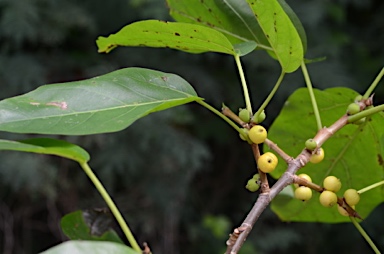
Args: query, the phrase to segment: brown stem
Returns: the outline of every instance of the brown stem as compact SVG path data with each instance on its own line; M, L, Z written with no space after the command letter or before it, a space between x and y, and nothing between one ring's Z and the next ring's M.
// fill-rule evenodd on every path
M248 126L247 125L247 123L243 122L239 117L238 115L234 113L231 109L224 105L223 104L222 110L222 114L223 114L234 121L235 122L244 127Z
M293 183L297 183L299 185L308 187L320 193L324 191L324 188L318 185L308 181L307 180L296 175L294 175L293 178Z
M293 158L287 154L280 148L279 148L277 144L272 141L268 139L267 138L264 142L268 147L274 151L282 158L283 158L286 163L290 163L289 162L294 159Z

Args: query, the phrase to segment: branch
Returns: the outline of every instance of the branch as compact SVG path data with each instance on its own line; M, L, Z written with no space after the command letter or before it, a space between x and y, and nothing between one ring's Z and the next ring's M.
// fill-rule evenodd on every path
M267 139L266 144L279 154L288 164L287 170L285 172L275 184L271 187L269 192L263 193L260 194L257 200L240 227L233 231L238 233L236 239L229 239L227 242L227 249L226 254L237 254L242 246L257 220L272 200L274 198L287 186L293 183L296 176L296 172L303 167L309 162L311 156L311 152L304 148L301 153L294 159L291 158L287 155L271 141ZM348 115L344 115L329 127L325 127L319 130L315 137L313 138L317 143L319 147L334 134L343 127L348 124ZM347 206L339 200L344 208L346 208L348 212L358 216L356 212L351 208Z

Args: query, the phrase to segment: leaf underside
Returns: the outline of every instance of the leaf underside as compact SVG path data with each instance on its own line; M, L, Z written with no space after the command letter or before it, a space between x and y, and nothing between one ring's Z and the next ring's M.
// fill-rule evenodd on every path
M42 86L29 93L0 101L0 131L5 131L18 133L60 134L69 135L82 135L113 132L119 131L127 127L135 121L148 114L201 99L197 95L193 88L183 79L176 75L140 68L126 68L87 80Z
M102 241L104 242L92 241L79 241L73 240L62 243L43 252L40 253L43 254L82 254L86 253L99 254L113 253L114 254L136 254L138 253L131 248L122 244L112 242L108 242Z
M309 175L315 183L322 186L322 182L327 175L334 175L342 181L342 189L336 194L341 197L346 189L353 188L358 190L377 182L383 180L384 118L384 113L373 115L371 119L362 125L349 124L336 133L322 146L325 151L325 159L319 164L308 164L303 168L299 170L298 174L305 173ZM307 139L314 137L317 131L316 123L307 89L303 87L290 96L280 114L269 130L268 137L291 156L296 157L304 148L304 144ZM334 223L350 221L348 217L340 216L336 207L326 208L319 204L319 194L314 192L312 199L307 202L302 202L293 198L293 195L280 195L272 203L272 209L283 221L317 222ZM345 113L348 105L353 101L357 94L354 90L344 88L332 88L322 91L314 89L324 126L330 126ZM383 188L376 188L362 194L360 203L356 206L356 210L364 219L378 205L384 201ZM281 162L271 175L277 179L286 170L286 164ZM269 150L265 146L264 151Z

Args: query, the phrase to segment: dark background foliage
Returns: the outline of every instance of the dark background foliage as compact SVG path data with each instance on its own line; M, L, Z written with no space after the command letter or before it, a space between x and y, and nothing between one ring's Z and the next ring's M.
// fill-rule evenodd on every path
M111 134L69 137L59 137L83 146L92 156L91 164L118 204L140 243L147 240L155 253L223 253L225 241L234 226L238 226L258 196L246 191L244 187L248 178L253 175L255 165L249 148L226 124L198 105L192 104L154 114L140 120L124 131ZM98 55L95 43L97 36L115 32L128 23L144 19L157 19L170 20L166 4L161 0L102 1L98 0L0 0L0 99L18 95L32 90L43 84L79 80L95 76L123 67L138 66L179 74L192 84L200 95L219 109L223 101L234 110L244 106L237 72L232 58L224 55L210 54L193 55L172 50L143 48L120 48L107 55ZM105 208L105 204L77 164L61 158L11 152L0 152L0 253L37 253L65 240L59 226L60 217L77 209ZM288 2L301 19L308 36L308 58L327 56L326 61L309 65L309 69L315 87L321 89L338 86L347 86L363 93L383 65L384 24L382 18L384 3L378 0L365 1L351 0L325 1L300 0ZM241 253L336 253L367 253L371 250L351 224L330 225L311 223L283 223L268 209L255 227ZM245 68L255 109L260 105L279 75L280 67L263 52L255 52L243 58ZM288 76L268 109L265 125L269 126L286 99L295 89L304 85L302 74L296 73ZM379 246L384 249L383 206L375 210L363 225ZM17 135L1 132L0 137L6 139L21 139L35 135ZM384 89L382 85L376 92L376 101L384 103ZM120 233L119 228L113 223L114 228Z

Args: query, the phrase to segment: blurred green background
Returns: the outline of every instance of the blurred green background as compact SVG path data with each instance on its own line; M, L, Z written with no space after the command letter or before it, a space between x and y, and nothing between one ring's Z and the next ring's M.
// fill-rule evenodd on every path
M258 196L249 192L243 187L253 174L255 165L248 145L241 141L233 130L210 112L195 103L154 114L140 120L124 131L110 134L72 137L56 136L82 146L91 153L91 165L112 195L128 221L139 242L148 242L155 253L175 254L180 253L223 253L228 235L235 226L239 226ZM211 53L196 55L165 49L135 48L119 48L107 55L97 53L95 41L98 36L116 32L126 24L143 19L171 20L165 2L161 0L82 0L0 0L0 100L28 92L44 84L79 80L103 74L123 67L138 66L179 74L194 86L199 95L219 109L223 101L235 111L244 105L238 76L233 59L228 56ZM11 254L37 253L66 240L59 227L59 219L67 213L80 209L103 208L105 204L77 164L57 157L11 152L0 152L0 253ZM372 1L346 0L330 1L298 0L288 2L302 21L308 36L308 58L327 56L325 61L308 66L314 86L321 89L339 86L351 87L361 93L367 88L383 65L384 53L384 2L379 0ZM240 253L371 253L370 248L351 224L282 223L270 210L265 210ZM276 81L280 72L279 66L263 52L256 52L242 58L254 106L258 107ZM302 74L296 73L288 76L267 110L266 128L270 125L286 99L296 88L304 86ZM384 250L384 206L380 205L362 224L380 248ZM18 135L1 132L0 138L17 140L37 135ZM375 103L384 103L384 86L376 88ZM111 226L121 233L116 223Z

